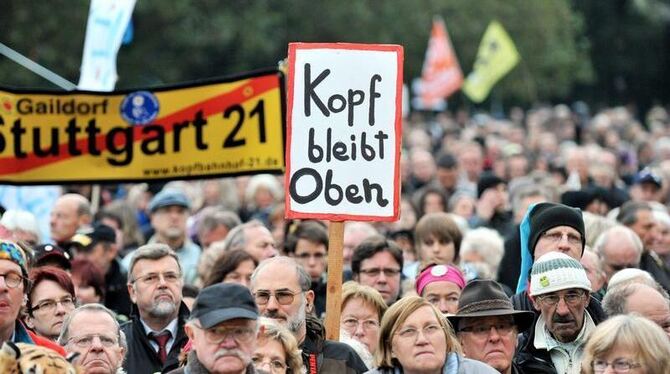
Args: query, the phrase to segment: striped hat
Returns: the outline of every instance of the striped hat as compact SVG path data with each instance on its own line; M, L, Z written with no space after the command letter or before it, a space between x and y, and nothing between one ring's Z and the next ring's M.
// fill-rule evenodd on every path
M580 288L591 292L591 284L583 267L577 260L561 252L549 252L540 257L533 265L531 273L530 292L530 296L535 296L572 288Z

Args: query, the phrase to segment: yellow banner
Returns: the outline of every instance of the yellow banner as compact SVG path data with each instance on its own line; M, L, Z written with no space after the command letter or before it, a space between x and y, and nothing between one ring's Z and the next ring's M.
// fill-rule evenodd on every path
M0 90L0 183L21 184L52 184L86 182L122 182L167 179L181 179L261 173L281 173L284 169L284 152L283 77L278 71L268 71L204 83L137 91L98 93L77 91L61 93L30 91Z
M485 100L493 86L519 62L520 57L512 40L500 23L493 21L488 27L481 42L472 72L467 77L462 88L463 92L474 102L478 103Z

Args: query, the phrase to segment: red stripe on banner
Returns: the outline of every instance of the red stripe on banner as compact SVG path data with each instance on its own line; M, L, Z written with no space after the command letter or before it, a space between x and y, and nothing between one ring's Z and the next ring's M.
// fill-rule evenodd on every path
M162 125L165 130L166 134L172 131L175 123L192 120L197 112L202 110L204 119L216 113L222 113L228 106L255 98L271 90L279 87L279 78L275 75L255 78L250 78L248 83L242 85L232 91L211 98L203 102L194 104L178 111L155 120L152 124L166 123ZM24 159L17 159L13 156L0 157L0 175L11 174L28 171L35 168L82 156L70 156L68 152L68 143L62 143L59 148L59 156L44 158L38 157L31 153ZM133 134L134 143L144 140L148 135L142 133L142 126L135 126ZM77 147L84 155L88 154L88 138L83 138L76 141ZM105 138L106 134L96 136L96 145L101 152L107 150ZM117 145L122 141L115 141Z

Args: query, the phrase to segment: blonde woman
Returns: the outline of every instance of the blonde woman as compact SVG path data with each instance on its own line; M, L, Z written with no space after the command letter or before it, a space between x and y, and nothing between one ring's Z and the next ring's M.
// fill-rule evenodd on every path
M261 328L258 335L257 346L252 358L255 368L273 374L282 374L286 373L295 374L299 374L304 373L303 366L303 362L297 342L294 336L284 327L269 319L263 318L260 321Z
M352 281L343 284L342 291L342 306L340 320L341 337L340 341L348 344L356 350L362 348L350 343L348 339L352 339L361 343L367 352L363 352L357 351L368 367L374 367L374 362L369 362L364 359L364 356L371 357L376 353L378 347L380 324L382 318L387 308L383 298L377 290L371 287L362 285Z
M646 318L634 315L620 315L611 318L598 325L589 338L585 347L582 362L582 373L589 374L610 373L614 372L619 373L642 374L670 373L670 342L667 336L661 328Z
M376 356L377 368L367 373L374 374L393 374L397 373L412 374L420 373L431 374L497 374L496 370L483 363L464 358L459 344L451 327L438 309L424 299L418 296L410 296L400 300L392 305L386 312L382 320L379 342L379 348Z

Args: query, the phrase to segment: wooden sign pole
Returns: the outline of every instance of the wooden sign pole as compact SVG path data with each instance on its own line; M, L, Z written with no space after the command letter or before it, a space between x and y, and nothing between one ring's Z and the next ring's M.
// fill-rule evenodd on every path
M343 271L343 244L344 222L339 221L331 221L329 227L328 269L327 284L327 298L325 323L326 333L326 339L331 340L338 341L340 328L341 302L342 275Z

